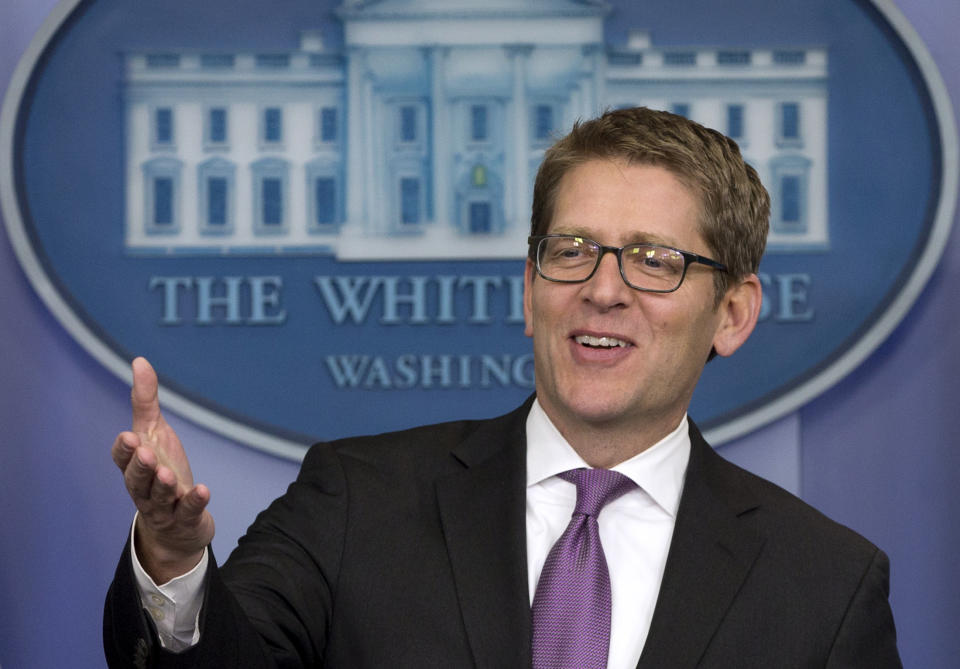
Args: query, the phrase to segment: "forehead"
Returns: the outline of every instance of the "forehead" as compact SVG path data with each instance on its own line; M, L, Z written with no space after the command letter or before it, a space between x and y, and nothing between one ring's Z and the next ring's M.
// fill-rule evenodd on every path
M578 234L590 237L605 244L621 245L634 242L655 242L687 248L704 246L699 230L700 203L694 192L673 173L659 165L631 164L621 160L593 159L578 165L567 172L558 185L553 215L548 232Z

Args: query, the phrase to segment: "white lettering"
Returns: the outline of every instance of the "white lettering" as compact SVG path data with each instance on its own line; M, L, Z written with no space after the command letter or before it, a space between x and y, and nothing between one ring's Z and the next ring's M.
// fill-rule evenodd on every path
M163 277L155 276L150 279L148 286L151 291L157 287L162 286L164 290L163 313L161 323L165 325L176 325L181 323L181 319L179 313L179 288L190 289L193 285L193 281L191 277Z
M250 277L251 303L251 316L248 323L258 325L280 325L286 320L286 311L280 307L280 298L283 281L280 276L269 276L265 277ZM268 309L274 313L267 314Z
M382 281L381 277L315 276L314 281L320 292L326 306L336 324L342 324L348 315L355 324L362 324L365 320Z
M815 316L815 311L809 303L808 289L812 286L812 279L810 275L805 273L788 273L772 275L761 273L758 274L763 290L763 299L759 316L759 322L771 320L776 323L795 323L812 321Z
M286 321L286 312L282 305L282 278L277 276L253 276L249 277L231 276L219 278L215 277L153 276L148 283L148 291L162 288L163 298L162 316L159 322L163 325L181 325L191 314L195 325L210 326L217 324L238 325L280 325Z
M408 279L411 291L407 294L399 294L398 285L401 277L383 277L382 281L384 297L384 312L380 322L384 324L393 324L402 322L397 312L399 304L410 304L411 312L408 322L412 324L421 324L429 322L426 313L426 285L429 278L420 276L413 276Z
M357 387L367 366L369 365L370 356L360 355L339 355L337 356L326 356L325 361L337 387Z
M435 276L315 276L313 280L323 304L334 323L339 325L349 321L355 324L363 324L376 317L382 325L454 324L461 318L471 324L488 324L493 322L494 313L501 315L505 323L523 323L523 276L478 275L464 276L439 275Z
M359 354L326 355L325 364L336 387L342 389L370 388L403 390L415 387L428 388L465 388L515 387L530 389L534 386L532 354L516 355L507 354L491 355L459 355L403 354L392 360L379 356Z

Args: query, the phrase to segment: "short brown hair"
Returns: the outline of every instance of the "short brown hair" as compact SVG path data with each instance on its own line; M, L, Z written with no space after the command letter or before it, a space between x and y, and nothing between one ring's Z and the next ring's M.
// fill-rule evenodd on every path
M600 118L575 123L572 131L547 150L535 181L531 222L531 235L547 234L553 216L557 191L563 176L574 167L592 159L620 159L628 163L660 166L670 171L698 196L701 206L700 231L716 260L726 265L729 273L714 272L717 304L727 290L729 277L740 278L757 271L765 247L769 224L769 196L754 169L743 160L736 142L717 132L676 114L639 107L606 111Z

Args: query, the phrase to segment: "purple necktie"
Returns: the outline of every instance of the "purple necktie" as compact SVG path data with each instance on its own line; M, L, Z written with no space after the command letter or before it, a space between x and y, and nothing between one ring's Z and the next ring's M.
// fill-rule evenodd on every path
M577 488L577 501L569 525L548 553L537 587L532 606L532 665L534 669L604 669L607 665L611 619L611 591L608 568L599 535L597 516L605 505L635 487L635 483L620 473L604 469L576 469L558 474L562 478L575 484Z

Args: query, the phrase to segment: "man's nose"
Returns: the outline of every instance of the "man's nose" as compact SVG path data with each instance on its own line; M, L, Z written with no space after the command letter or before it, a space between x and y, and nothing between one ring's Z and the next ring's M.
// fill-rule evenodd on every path
M594 274L585 284L584 291L584 298L603 308L609 308L626 304L633 289L626 284L621 275L616 252L605 252Z

